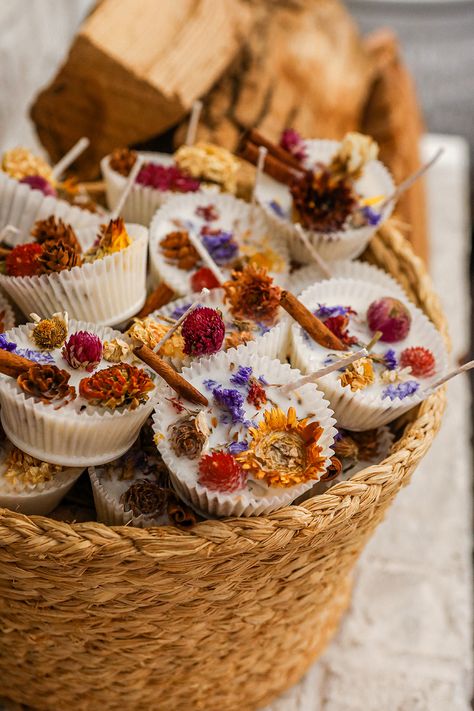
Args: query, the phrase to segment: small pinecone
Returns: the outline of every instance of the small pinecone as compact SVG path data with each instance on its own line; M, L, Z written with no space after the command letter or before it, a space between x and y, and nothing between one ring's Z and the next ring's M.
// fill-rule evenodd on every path
M161 240L160 244L164 257L175 264L180 268L186 270L191 269L198 263L200 259L199 255L191 243L187 231L173 231L168 234Z
M81 247L73 229L69 224L64 223L61 219L51 216L44 220L39 220L35 222L32 232L32 235L39 244L43 244L52 240L61 240L72 248L77 254L81 253Z
M112 153L109 162L110 168L125 177L128 177L136 161L137 157L136 152L126 148L117 148Z
M73 400L76 396L76 392L74 386L69 385L70 374L54 365L41 365L37 364L30 367L19 375L17 379L17 383L21 390L28 395L31 395L45 403L58 400Z
M301 179L293 183L290 189L293 199L293 206L296 217L306 229L322 232L333 232L342 229L348 217L355 209L357 202L351 183L342 179L336 179L327 170L323 169L317 172L307 171Z
M43 244L43 251L38 260L40 264L40 269L42 274L47 274L55 272L60 272L64 270L69 270L76 266L81 266L82 262L82 257L68 244L61 239L46 240Z
M168 497L168 491L162 488L155 482L143 479L140 479L133 483L121 496L121 502L126 512L131 511L133 516L137 517L141 515L157 517L164 513Z

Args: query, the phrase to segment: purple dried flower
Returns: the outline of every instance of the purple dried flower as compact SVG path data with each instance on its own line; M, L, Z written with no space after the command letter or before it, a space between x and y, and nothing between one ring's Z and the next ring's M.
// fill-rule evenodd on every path
M384 364L388 370L394 370L398 365L397 357L395 351L392 349L388 349L383 356Z
M239 366L237 372L232 375L230 379L231 383L237 386L241 386L243 387L249 385L249 380L252 374L252 370L253 370L251 366L246 367L242 366Z
M233 442L229 444L227 448L229 453L233 454L231 455L236 455L242 452L247 450L249 446L247 441L239 441L237 442Z
M0 349L2 349L11 352L17 349L17 344L13 342L8 341L4 333L0 334Z
M177 320L178 319L189 309L192 304L191 302L190 302L175 308L173 312L171 313L170 317Z
M381 219L382 215L379 213L377 213L368 206L364 206L361 210L362 215L368 225L373 226L377 226Z
M49 196L56 197L57 195L56 191L50 183L43 177L39 175L31 175L23 177L19 182L23 184L27 184L31 189L41 191L45 196Z
M382 394L382 399L388 398L392 401L398 398L401 400L412 395L417 392L420 386L418 382L413 380L400 383L388 385L384 390Z
M203 245L209 253L213 260L219 265L223 265L228 263L234 259L237 255L239 248L231 232L227 232L216 230L210 230L205 226L201 232Z
M343 316L351 314L354 315L357 313L350 307L342 306L343 305L328 306L318 303L318 309L314 313L318 318L323 319L330 318L336 316Z
M50 353L45 352L27 348L19 348L14 352L18 355L40 364L55 364L55 360Z
M275 200L273 200L268 203L270 208L277 216L285 220L288 216L284 210L280 203Z
M288 152L300 162L303 162L307 157L306 147L303 139L299 133L293 129L287 128L282 132L279 146Z
M224 388L214 380L205 380L204 384L212 393L216 402L220 408L226 411L230 416L232 425L240 423L246 425L245 414L243 409L244 397L238 390ZM222 419L223 423L228 423L228 418L226 414Z
M72 368L84 368L90 373L99 364L102 358L103 347L101 339L95 334L84 331L78 331L69 337L62 350L62 355Z

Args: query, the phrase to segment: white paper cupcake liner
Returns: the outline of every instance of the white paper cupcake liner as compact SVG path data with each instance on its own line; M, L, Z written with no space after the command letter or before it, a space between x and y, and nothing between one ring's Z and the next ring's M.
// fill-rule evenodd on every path
M18 229L18 233L9 233L5 240L7 244L13 247L31 241L31 229L36 221L48 218L52 215L71 225L74 229L86 227L98 227L104 221L104 217L72 205L65 201L51 196L45 196L41 191L31 189L28 185L23 184L0 171L0 229L10 224Z
M265 355L272 359L286 360L289 344L290 317L281 309L279 322L262 335L255 334L255 339L246 344L238 345L237 350L248 349L252 352L261 355ZM225 324L231 323L233 318L227 305L223 300L224 290L216 287L200 298L198 294L194 294L193 299L199 298L199 303L203 306L220 310ZM189 297L182 297L153 312L149 317L161 323L166 323L159 320L159 314L170 318L177 308L183 308L193 302ZM184 355L184 358L174 357L165 358L178 370L188 366L200 359ZM226 328L226 336L233 332ZM226 351L235 350L235 348L230 348Z
M189 461L176 457L169 445L168 441L165 437L158 442L158 448L169 470L173 485L179 496L206 515L221 517L226 516L251 516L267 514L291 503L314 485L314 480L287 488L261 488L263 495L257 496L259 482L251 484L255 493L248 489L229 494L209 490L198 483L196 474L192 464L188 466ZM226 371L231 363L252 366L255 374L261 375L273 384L284 384L296 380L301 374L287 365L260 355L243 350L238 352L220 353L184 369L183 374L187 380L202 388L201 381L206 378L215 379L217 373ZM306 385L298 390L304 403L306 413L312 412L323 428L323 433L319 441L327 466L333 453L332 446L335 434L333 414L320 390L312 385ZM171 406L166 405L156 409L153 417L155 433L166 433L169 424L176 419L176 413ZM295 404L295 400L285 399L284 411ZM274 389L271 399L279 399Z
M101 325L117 325L127 320L140 310L146 300L146 271L148 232L143 226L127 223L126 228L133 242L130 246L115 253L73 269L45 275L28 277L13 277L0 274L0 284L27 317L32 311L47 319L54 312L67 311L69 316L78 320L91 321Z
M125 511L123 506L120 502L120 496L127 491L131 484L141 479L150 479L139 474L132 479L120 481L118 478L113 481L114 486L107 488L104 484L101 478L101 470L97 467L89 467L88 471L91 483L98 520L100 522L110 526L116 526L131 525L135 527L144 528L169 524L169 520L167 514L153 518L143 515L137 516L133 516L132 511Z
M348 261L344 260L340 261L331 262L330 267L331 273L333 278L353 279L361 281L366 281L373 284L379 284L387 289L390 294L394 296L398 294L397 298L404 300L409 298L403 289L397 281L385 271L371 264L359 261ZM327 280L316 264L311 264L294 271L291 275L289 281L289 290L296 295L302 295L306 289L310 288L315 284Z
M339 427L355 431L360 431L376 428L385 425L423 401L427 396L427 389L447 368L448 358L442 337L424 313L406 298L402 300L412 316L410 332L405 340L395 343L378 343L374 350L379 353L379 346L383 345L387 351L391 347L398 353L408 347L422 346L431 350L436 360L436 374L426 378L413 378L420 383L419 391L403 399L396 398L393 402L388 398L382 399L381 393L389 384L377 383L353 394L348 386L341 387L337 371L319 379L318 385L327 397L334 412ZM371 302L385 296L400 298L399 293L390 291L384 284L369 283L350 279L332 279L315 285L305 291L300 300L311 310L316 309L319 303L338 304L352 307L363 316ZM313 349L305 340L300 326L296 324L291 327L290 342L290 360L293 366L307 373L320 369L325 355L329 355L330 351Z
M70 404L55 410L55 404L45 404L25 395L18 387L14 379L0 374L0 397L2 425L8 437L18 448L42 461L69 467L84 467L112 461L129 449L137 437L140 429L154 408L158 395L157 389L151 392L148 401L140 405L134 410L113 411L91 406L79 396ZM91 323L69 320L69 334L82 330L97 334L103 340L110 340L122 336L120 332ZM21 348L35 346L29 338L30 326L24 324L6 333L7 339L16 343ZM57 351L51 352L58 366L70 373L70 383L78 389L79 381L91 374L82 369L72 369ZM105 368L113 365L103 360L98 368Z
M215 229L234 232L242 253L246 247L259 251L269 247L280 259L283 271L270 273L278 285L286 286L288 275L289 255L285 235L281 228L270 225L264 213L258 206L254 208L244 201L227 194L218 194L206 197L202 192L183 195L174 195L156 213L150 226L150 264L152 275L156 283L165 282L179 297L192 294L190 276L195 270L184 270L167 262L161 254L159 243L169 232L179 229L173 221L177 219L184 221L192 219L197 231L206 224ZM196 207L213 204L219 212L219 219L208 223L195 215ZM221 268L225 277L230 276L230 269ZM250 232L242 239L238 236Z
M354 259L362 253L377 230L390 216L393 210L393 202L384 208L380 222L377 226L367 226L328 233L322 233L306 230L305 231L312 245L326 261ZM293 259L304 264L312 259L295 231L292 222L284 217L279 217L271 207L270 202L277 201L286 214L291 214L292 200L288 187L278 183L267 176L263 176L257 190L258 199L270 220L284 229L287 238L290 254ZM356 183L357 191L365 198L382 195L386 197L394 192L395 186L392 177L386 167L380 161L374 160L366 165L363 176ZM318 162L328 164L339 146L340 142L327 140L308 140L304 142L309 156L304 164L306 168L311 168Z

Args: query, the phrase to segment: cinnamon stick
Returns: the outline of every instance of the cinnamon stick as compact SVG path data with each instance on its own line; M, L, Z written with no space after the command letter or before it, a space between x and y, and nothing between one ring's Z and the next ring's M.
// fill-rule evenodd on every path
M137 318L144 318L154 311L162 307L167 304L173 299L174 293L165 283L161 283L147 298L143 307L136 315Z
M302 170L301 164L293 155L277 144L270 141L255 129L250 129L242 136L242 143L253 143L257 148L261 147L265 147L270 155L281 162L300 171Z
M11 352L1 349L0 350L0 372L15 379L21 373L27 370L32 366L37 364L35 362Z
M304 171L300 168L296 169L288 165L283 161L270 154L267 154L263 171L279 182L289 185L302 177ZM247 141L238 152L238 156L257 166L259 154L259 145Z
M145 345L142 344L137 346L133 349L136 356L149 366L161 377L180 395L187 400L196 404L204 406L208 405L208 399L171 366L163 360L153 351Z
M347 350L346 347L339 338L333 334L327 326L301 303L291 292L285 291L281 291L280 304L302 327L315 342L328 349L342 351Z

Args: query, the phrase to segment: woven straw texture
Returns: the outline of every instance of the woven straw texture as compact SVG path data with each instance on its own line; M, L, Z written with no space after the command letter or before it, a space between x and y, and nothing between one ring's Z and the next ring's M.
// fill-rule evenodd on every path
M95 523L71 525L41 517L27 517L0 509L0 694L43 710L170 711L179 708L207 711L241 711L261 707L300 678L331 637L350 599L350 575L357 558L401 486L406 485L439 428L446 396L442 389L425 401L412 416L389 458L299 506L288 507L264 518L201 522L189 533L170 528L147 529L111 528ZM397 277L414 301L420 305L446 336L446 325L428 276L392 223L379 232L365 256Z

